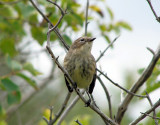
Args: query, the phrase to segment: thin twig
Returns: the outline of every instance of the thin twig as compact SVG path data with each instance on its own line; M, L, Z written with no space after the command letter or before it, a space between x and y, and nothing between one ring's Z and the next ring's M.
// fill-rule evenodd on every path
M87 36L87 32L88 22L88 12L89 4L89 0L87 0L86 6L86 10L85 21L85 36Z
M160 24L160 17L158 17L154 9L150 0L147 0L148 3L153 13L156 18L156 19Z
M140 77L137 81L132 87L130 90L130 92L135 93L138 91L138 90L145 82L151 75L156 64L160 57L160 45L159 45L156 52L155 53L155 54L150 62L150 63L146 69L145 69ZM119 124L120 123L124 115L125 111L126 111L128 106L130 103L130 102L134 96L130 94L127 94L125 98L121 104L120 105L118 109L118 111L116 115L116 120Z
M155 53L151 48L147 47L147 51L148 49L154 56L155 54Z
M69 91L68 93L62 105L62 106L59 111L55 116L53 120L48 122L51 124L51 125L55 123L57 120L62 114L64 110L65 109L68 102L71 96L71 93Z
M53 108L55 107L51 106L50 107L50 115L49 120L51 121L52 120Z
M55 5L61 12L61 16L55 26L51 28L48 32L51 32L57 28L57 27L60 23L67 12L66 13L67 9L64 11L63 10L57 3L50 0L46 0L49 2Z
M104 90L108 101L109 109L110 118L112 119L112 108L110 96L108 91L106 87L103 82L99 76L97 76L97 78L102 86Z
M101 74L112 83L116 86L129 94L133 96L144 98L148 97L147 96L139 95L136 94L130 91L129 91L121 86L117 83L116 83L109 78L108 76L98 69L96 70Z
M33 1L34 0L30 0L31 3L34 7L45 20L49 23L50 23L50 24L53 28L54 26L51 21L46 17L48 16L45 16L42 12L36 5ZM68 46L63 38L59 32L58 28L55 28L54 31L59 38L65 48L65 49L69 50L69 46Z
M145 118L147 113L148 114L149 114L153 111L159 106L160 106L160 99L151 107L153 108L151 108L144 113L146 114L143 114L140 116L135 120L128 125L135 125Z
M160 120L160 118L159 117L155 117L145 113L140 112L140 113L150 117L156 120Z
M104 55L104 54L113 44L119 37L118 35L106 48L99 56L96 61L97 63Z
M152 108L153 104L148 93L146 91L147 98ZM156 117L156 112L157 111L153 110L153 117ZM158 125L158 122L155 118L155 125Z
M78 95L77 95L66 109L60 117L57 124L58 125L62 124L61 123L69 112L69 110L70 112L72 108L73 108L80 98ZM84 93L84 92L83 91L83 93Z
M79 125L82 125L79 121L78 119L74 121Z

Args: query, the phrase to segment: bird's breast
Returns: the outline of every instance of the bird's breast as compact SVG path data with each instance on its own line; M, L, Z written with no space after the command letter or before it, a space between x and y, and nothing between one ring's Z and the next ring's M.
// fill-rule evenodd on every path
M93 78L93 76L95 72L95 67L94 63L92 59L89 58L91 57L78 57L78 56L74 58L74 69L72 74L71 75L72 79L76 82L77 86L81 88L87 88L90 84Z

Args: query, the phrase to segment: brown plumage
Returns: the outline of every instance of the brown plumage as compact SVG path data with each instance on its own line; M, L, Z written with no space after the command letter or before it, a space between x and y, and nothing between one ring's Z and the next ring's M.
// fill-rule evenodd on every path
M79 88L83 88L88 90L87 91L91 94L93 91L95 85L96 77L96 63L94 58L92 54L91 53L92 43L95 39L96 38L85 37L81 37L74 41L74 42L71 46L68 52L65 57L64 62L64 67L67 71L75 83ZM66 83L66 84L70 92L72 91L72 88L71 88L69 83L67 79L65 77Z

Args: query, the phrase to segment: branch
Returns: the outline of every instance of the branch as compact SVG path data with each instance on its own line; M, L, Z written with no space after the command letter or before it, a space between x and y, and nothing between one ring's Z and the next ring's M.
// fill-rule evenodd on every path
M61 123L67 115L69 112L69 110L70 112L72 108L73 108L80 98L78 95L77 95L66 109L63 113L59 119L59 120L57 124L58 125L62 124ZM82 93L83 95L85 91L83 91Z
M116 83L109 78L108 76L98 69L96 70L101 74L112 83L119 88L126 92L130 95L138 97L146 98L148 96L138 95L136 94L130 91L129 91L121 86L117 83Z
M147 115L145 114L149 114L153 111L159 106L160 106L160 98L152 107L152 108L148 110L143 114L140 116L135 120L128 125L135 125L145 118Z
M30 0L30 1L33 6L39 13L46 21L47 22L53 27L55 26L52 24L52 23L42 12L36 5L33 1L34 0ZM59 38L64 47L68 50L69 50L69 46L68 46L63 38L59 32L58 28L55 28L54 31Z
M57 28L57 27L60 23L67 12L66 13L67 9L64 11L62 9L57 3L49 0L46 0L49 2L55 5L61 12L61 17L60 18L54 27L53 27L47 32L51 32Z
M152 108L153 104L148 93L146 91L147 98ZM156 112L157 111L153 110L153 117L156 117ZM158 125L158 122L155 118L155 125Z
M44 116L43 118L47 123L49 125L53 125L62 114L64 110L65 109L68 102L70 98L71 94L69 91L68 93L62 105L62 106L59 111L55 116L53 120L52 120L51 116L52 118L52 111L50 108L51 113L50 111L50 120L48 121Z
M85 36L87 36L87 32L88 22L88 12L89 4L89 0L87 0L86 6L86 10L85 23Z
M153 13L156 18L156 19L160 24L160 17L158 17L152 5L150 0L147 0L148 3Z
M110 118L112 119L112 108L110 96L108 91L106 87L103 82L99 76L97 76L97 78L102 86L104 90L108 101L109 109Z
M74 121L79 125L82 125L79 121L78 119Z
M148 49L153 55L154 57L155 54L153 50L151 48L147 47L147 51Z
M97 63L104 55L104 54L113 44L119 37L118 35L106 48L99 56L96 61Z
M159 117L155 117L145 113L140 112L140 113L150 117L156 120L160 120L160 118ZM158 124L157 123L157 125L158 125Z
M130 90L130 92L135 93L138 91L138 90L145 82L151 75L155 66L157 62L160 57L160 44L156 52L147 68L145 69L143 73L137 81L132 87ZM133 97L133 95L131 94L127 94L127 95L121 104L118 109L118 111L116 115L116 122L117 120L119 124L120 123L122 119L125 112L126 111L129 104Z

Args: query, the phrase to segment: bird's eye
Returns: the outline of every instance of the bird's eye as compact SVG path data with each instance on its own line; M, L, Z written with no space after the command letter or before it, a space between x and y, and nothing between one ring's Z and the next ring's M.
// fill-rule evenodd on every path
M79 41L84 41L84 38L83 38Z

